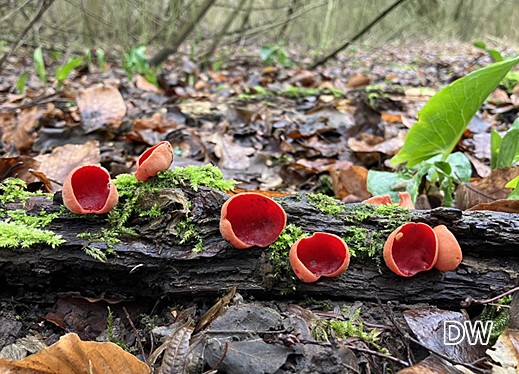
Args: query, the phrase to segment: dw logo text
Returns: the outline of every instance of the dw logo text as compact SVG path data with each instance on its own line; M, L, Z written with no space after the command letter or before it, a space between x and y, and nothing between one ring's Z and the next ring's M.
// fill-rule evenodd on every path
M478 344L483 345L488 345L493 326L493 321L466 321L462 322L458 321L444 321L444 345L457 345L466 340L469 345L474 345Z

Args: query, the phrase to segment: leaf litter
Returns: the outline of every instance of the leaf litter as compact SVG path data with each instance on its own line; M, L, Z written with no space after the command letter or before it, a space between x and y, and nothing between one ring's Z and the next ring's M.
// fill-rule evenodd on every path
M473 62L480 63L481 55L469 48L443 53L413 46L402 53L389 46L377 52L360 50L351 60L311 71L255 65L237 59L219 71L199 71L191 61L169 62L161 75L161 89L151 86L139 74L131 81L113 71L94 73L68 81L62 92L49 94L41 84L30 82L26 96L8 95L8 100L0 105L1 177L18 176L30 183L46 178L62 182L66 171L87 160L107 166L113 175L132 171L136 156L146 147L167 139L174 146L177 159L188 164L211 162L222 168L226 176L237 180L248 189L296 191L321 191L348 202L361 201L369 197L367 170L393 171L387 160L397 152L423 104L442 86L474 69ZM129 333L122 337L137 356L136 339L153 348L154 339L165 339L164 356L153 361L159 373L216 369L230 372L338 372L346 367L353 372L361 372L359 365L377 370L388 363L397 369L407 362L405 339L395 337L396 326L374 305L368 305L362 317L390 352L379 352L375 345L357 336L338 341L332 334L322 341L310 333L318 320L349 321L338 304L300 307L279 302L239 302L234 296L225 298L204 320L199 312L208 309L204 304L177 304L175 308L161 306L160 313L134 317L137 327L134 331L119 309L119 322ZM517 90L516 86L512 94L499 90L494 92L455 148L467 154L482 179L459 184L459 207L469 208L493 199L501 199L511 191L503 187L515 174L515 168L507 168L498 183L485 167L490 163L490 131L495 129L503 136L510 127L511 113L517 113ZM425 309L403 313L409 330L428 348L439 349L436 331L430 332L432 318L441 319L448 311ZM81 318L61 318L51 325L33 326L32 334L39 334L40 349L57 340L64 330L81 333ZM509 367L517 367L511 344L517 332L511 329L503 333L494 349L494 361ZM13 346L12 337L21 338L29 331L22 331L11 314L1 312L0 347ZM109 339L104 328L105 311L103 307L94 313L101 324L88 339ZM466 346L461 353L443 352L454 360L470 363L474 356ZM154 335L158 324L172 327L168 336ZM76 348L83 349L82 341L70 334L64 335L63 342L73 341ZM445 368L446 361L428 358L431 366ZM24 318L35 320L43 317L40 312L24 313ZM92 312L92 307L83 302L75 313ZM119 349L111 353L114 359L125 357ZM2 85L14 87L15 81L5 78ZM195 330L190 321L206 321ZM19 66L8 66L14 78ZM30 170L42 172L39 180ZM476 191L476 196L463 197L463 188L466 195ZM413 314L419 318L405 318Z

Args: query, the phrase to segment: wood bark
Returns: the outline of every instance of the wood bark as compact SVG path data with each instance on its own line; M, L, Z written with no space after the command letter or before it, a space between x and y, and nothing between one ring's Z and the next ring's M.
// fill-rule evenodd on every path
M192 253L193 242L179 245L171 230L179 212L173 203L159 218L152 221L139 218L132 222L140 233L139 238L125 238L115 246L116 256L110 257L107 263L100 262L85 254L83 247L86 243L75 236L82 232L97 232L107 225L105 217L78 218L65 216L55 219L48 228L63 236L66 241L60 248L53 249L42 246L15 250L0 247L0 289L4 292L38 292L42 294L60 292L77 292L89 296L115 296L125 298L200 295L214 295L237 285L239 292L262 298L282 298L288 286L284 281L272 283L265 249L236 250L221 238L219 231L219 210L228 195L209 189L202 189L198 192L186 192L191 202L191 212L205 244L201 254ZM321 280L312 284L297 283L297 291L285 297L292 299L312 298L326 298L349 301L355 300L380 301L394 300L403 303L429 303L444 307L457 307L467 295L476 299L492 297L514 286L519 272L519 215L484 211L466 212L448 208L441 208L428 211L413 211L411 220L435 225L443 224L450 228L460 242L464 255L463 262L456 272L441 273L435 269L406 279L396 276L382 264L378 266L374 261L352 259L349 269L340 277ZM306 201L305 194L279 200L287 212L288 223L294 223L309 232L322 231L342 235L348 227L356 224L346 221L351 214L347 212L336 217L322 213ZM29 202L26 209L38 212L43 208L57 210L59 206L42 198ZM374 217L357 224L375 232L385 224Z

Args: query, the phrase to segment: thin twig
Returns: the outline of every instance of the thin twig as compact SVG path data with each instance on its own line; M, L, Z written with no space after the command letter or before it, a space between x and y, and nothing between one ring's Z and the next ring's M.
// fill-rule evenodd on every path
M43 0L40 8L34 18L29 22L27 26L20 34L16 41L12 44L10 49L6 52L0 60L0 72L1 74L3 64L11 54L12 54L29 31L39 20L52 4L55 0Z
M460 305L465 308L470 306L474 304L478 305L482 305L491 303L496 301L502 298L510 295L518 291L519 291L519 287L516 287L512 289L499 295L489 299L473 299L473 298L469 296L464 300L460 302Z
M58 96L59 92L54 93L45 95L41 95L37 97L31 101L17 106L9 107L3 110L0 110L0 114L2 112L12 112L21 109L23 109L53 101Z
M138 330L136 328L126 308L123 305L123 310L132 328L134 335L135 333L137 343L141 352L143 359L146 363L147 360L146 357L147 357L145 353L144 348L140 339Z
M358 33L352 38L336 49L331 53L319 60L310 65L309 70L312 70L321 65L325 64L328 60L333 58L340 52L345 49L351 44L355 42L359 39L365 34L375 25L384 18L399 5L407 0L398 0L386 9L381 13Z

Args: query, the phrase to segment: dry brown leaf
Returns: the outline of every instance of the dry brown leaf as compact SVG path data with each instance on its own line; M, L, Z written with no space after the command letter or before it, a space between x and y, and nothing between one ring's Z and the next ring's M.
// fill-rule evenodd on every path
M139 74L135 75L135 76L133 80L133 84L139 89L145 91L157 93L161 93L163 91L162 90L153 84L148 81L142 76Z
M86 133L92 132L99 129L104 128L117 129L121 124L126 113L126 106L123 98L117 88L112 86L96 85L79 92L77 98L77 103Z
M201 317L196 326L194 330L195 333L200 331L206 328L210 323L224 312L224 309L230 302L234 297L236 293L236 287L232 287L228 294L227 294L220 299Z
M336 197L342 200L344 199L348 202L355 202L364 200L370 197L371 195L367 190L367 177L368 173L367 169L361 166L349 165L345 167L330 170L330 177L331 175L333 189Z
M234 142L233 137L229 135L214 134L214 136L210 139L215 143L214 152L215 154L220 160L218 167L225 169L238 170L246 170L250 165L250 161L249 157L255 153L255 149L251 147L243 147Z
M14 112L4 112L0 113L0 131L2 134L2 142L8 146L12 145L19 152L24 153L31 149L36 137L34 130L42 113L43 112L36 107L23 109L17 116Z
M469 184L463 184L459 186L456 192L456 207L462 210L466 210L467 209L483 203L490 203L496 200L506 199L512 189L505 188L505 185L514 178L519 175L519 167L514 167L512 168L504 168L494 169L489 177L480 180Z
M151 129L155 131L163 133L167 129L171 128L175 128L178 126L176 122L167 119L162 112L155 112L151 117L145 118L139 118L135 120L132 126L132 131L138 132L147 129Z
M512 329L506 329L500 336L492 348L487 350L486 353L491 357L493 361L499 364L501 366L493 365L493 373L516 373L519 368L519 331Z
M369 85L371 81L371 79L367 74L363 73L355 73L348 78L347 85L348 87L353 88Z
M369 145L366 141L357 139L352 137L348 139L348 145L351 150L355 152L362 152L366 153L375 152L379 152L391 156L396 154L400 149L403 146L406 134L405 132L400 132L397 137L386 140L374 145Z
M78 335L72 333L62 336L58 342L38 353L30 356L21 361L11 361L0 358L0 372L7 374L32 374L45 373L52 374L57 373L62 374L93 373L97 374L106 373L118 373L123 372L129 374L140 374L149 373L150 371L147 365L115 344L111 343L104 343L85 341L81 341Z
M34 175L29 172L29 169L37 169L41 163L30 157L26 156L19 156L17 157L6 157L0 158L0 181L6 178L11 177L15 177L20 179L26 182L27 184L35 182L37 179Z
M292 84L299 84L304 87L310 87L314 86L316 81L314 75L311 71L305 70L298 70L295 74L290 80L291 85Z
M37 171L43 172L48 177L63 182L70 171L79 166L90 164L100 164L100 154L98 141L89 141L84 144L67 144L63 146L57 147L49 154L37 156L35 159L41 163ZM54 190L60 190L61 186L54 184L53 185Z
M490 203L481 203L472 207L466 210L469 210L467 211L485 210L501 212L510 213L519 213L519 200L513 200L501 199Z

